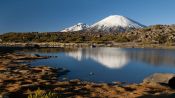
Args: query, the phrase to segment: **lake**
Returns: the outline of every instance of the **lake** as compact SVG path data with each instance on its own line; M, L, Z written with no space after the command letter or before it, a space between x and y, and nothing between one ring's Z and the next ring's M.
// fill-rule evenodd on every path
M130 83L140 83L146 77L154 73L175 73L175 50L165 49L153 49L131 48L114 48L103 47L99 48L86 48L72 49L50 48L37 49L29 50L25 50L25 52L30 53L34 53L46 56L57 56L57 58L53 58L40 60L36 60L32 62L31 63L32 66L43 65L47 65L53 67L63 67L69 69L70 71L66 76L62 76L71 79L78 79L95 82L105 82L109 83L117 81L125 82Z

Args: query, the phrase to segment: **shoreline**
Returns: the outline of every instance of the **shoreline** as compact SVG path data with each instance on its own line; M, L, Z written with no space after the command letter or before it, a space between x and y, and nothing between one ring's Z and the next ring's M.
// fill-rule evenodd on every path
M173 44L147 44L139 43L131 42L119 43L111 42L98 44L92 43L67 43L51 42L45 42L43 43L0 43L0 47L7 47L22 48L76 48L91 47L111 47L126 48L148 48L163 49L175 49L175 45Z
M124 97L133 98L137 98L135 97L141 98L145 96L150 96L154 97L160 96L158 97L171 95L175 93L175 90L167 86L165 86L155 82L153 83L148 80L145 82L138 84L130 84L124 85L120 82L116 82L112 84L106 83L97 83L85 81L78 80L78 79L63 81L59 81L59 75L60 75L69 71L61 68L57 69L45 66L38 66L34 67L29 65L23 64L20 63L25 62L29 62L33 60L42 59L48 59L48 57L43 57L35 55L17 54L13 52L11 53L5 53L4 55L0 56L0 90L0 98L7 96L7 98L27 98L28 95L32 94L39 88L44 91L47 92L51 91L57 94L63 98L79 98L100 97L105 97L126 98Z

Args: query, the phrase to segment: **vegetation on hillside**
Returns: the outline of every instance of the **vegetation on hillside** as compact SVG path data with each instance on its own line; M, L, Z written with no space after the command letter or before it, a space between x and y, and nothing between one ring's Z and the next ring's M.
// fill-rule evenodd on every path
M41 33L37 32L29 32L21 33L16 32L6 33L2 35L0 35L0 40L1 38L2 42L53 42L74 43L90 42L97 43L102 43L111 41L120 42L135 42L148 43L157 44L174 43L175 41L175 25L156 25L148 27L145 28L132 30L128 32L118 33L96 33L85 31L87 32L45 32Z

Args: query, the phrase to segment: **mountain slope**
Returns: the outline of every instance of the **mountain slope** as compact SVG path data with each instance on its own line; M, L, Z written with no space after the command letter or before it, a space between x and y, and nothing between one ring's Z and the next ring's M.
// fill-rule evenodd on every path
M113 15L109 16L100 21L96 23L95 23L89 27L89 30L92 30L96 32L100 31L101 32L120 32L130 29L137 28L141 28L145 27L145 26L133 20L123 16L117 15Z
M79 23L75 25L68 28L63 29L61 32L68 32L79 31L87 29L89 26L87 24L83 23Z

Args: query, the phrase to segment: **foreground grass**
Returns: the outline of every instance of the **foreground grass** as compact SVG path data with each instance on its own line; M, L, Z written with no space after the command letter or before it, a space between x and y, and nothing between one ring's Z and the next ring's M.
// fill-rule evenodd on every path
M45 91L38 89L36 91L35 90L33 94L29 94L28 98L59 98L59 96L55 93L50 92L46 93Z

